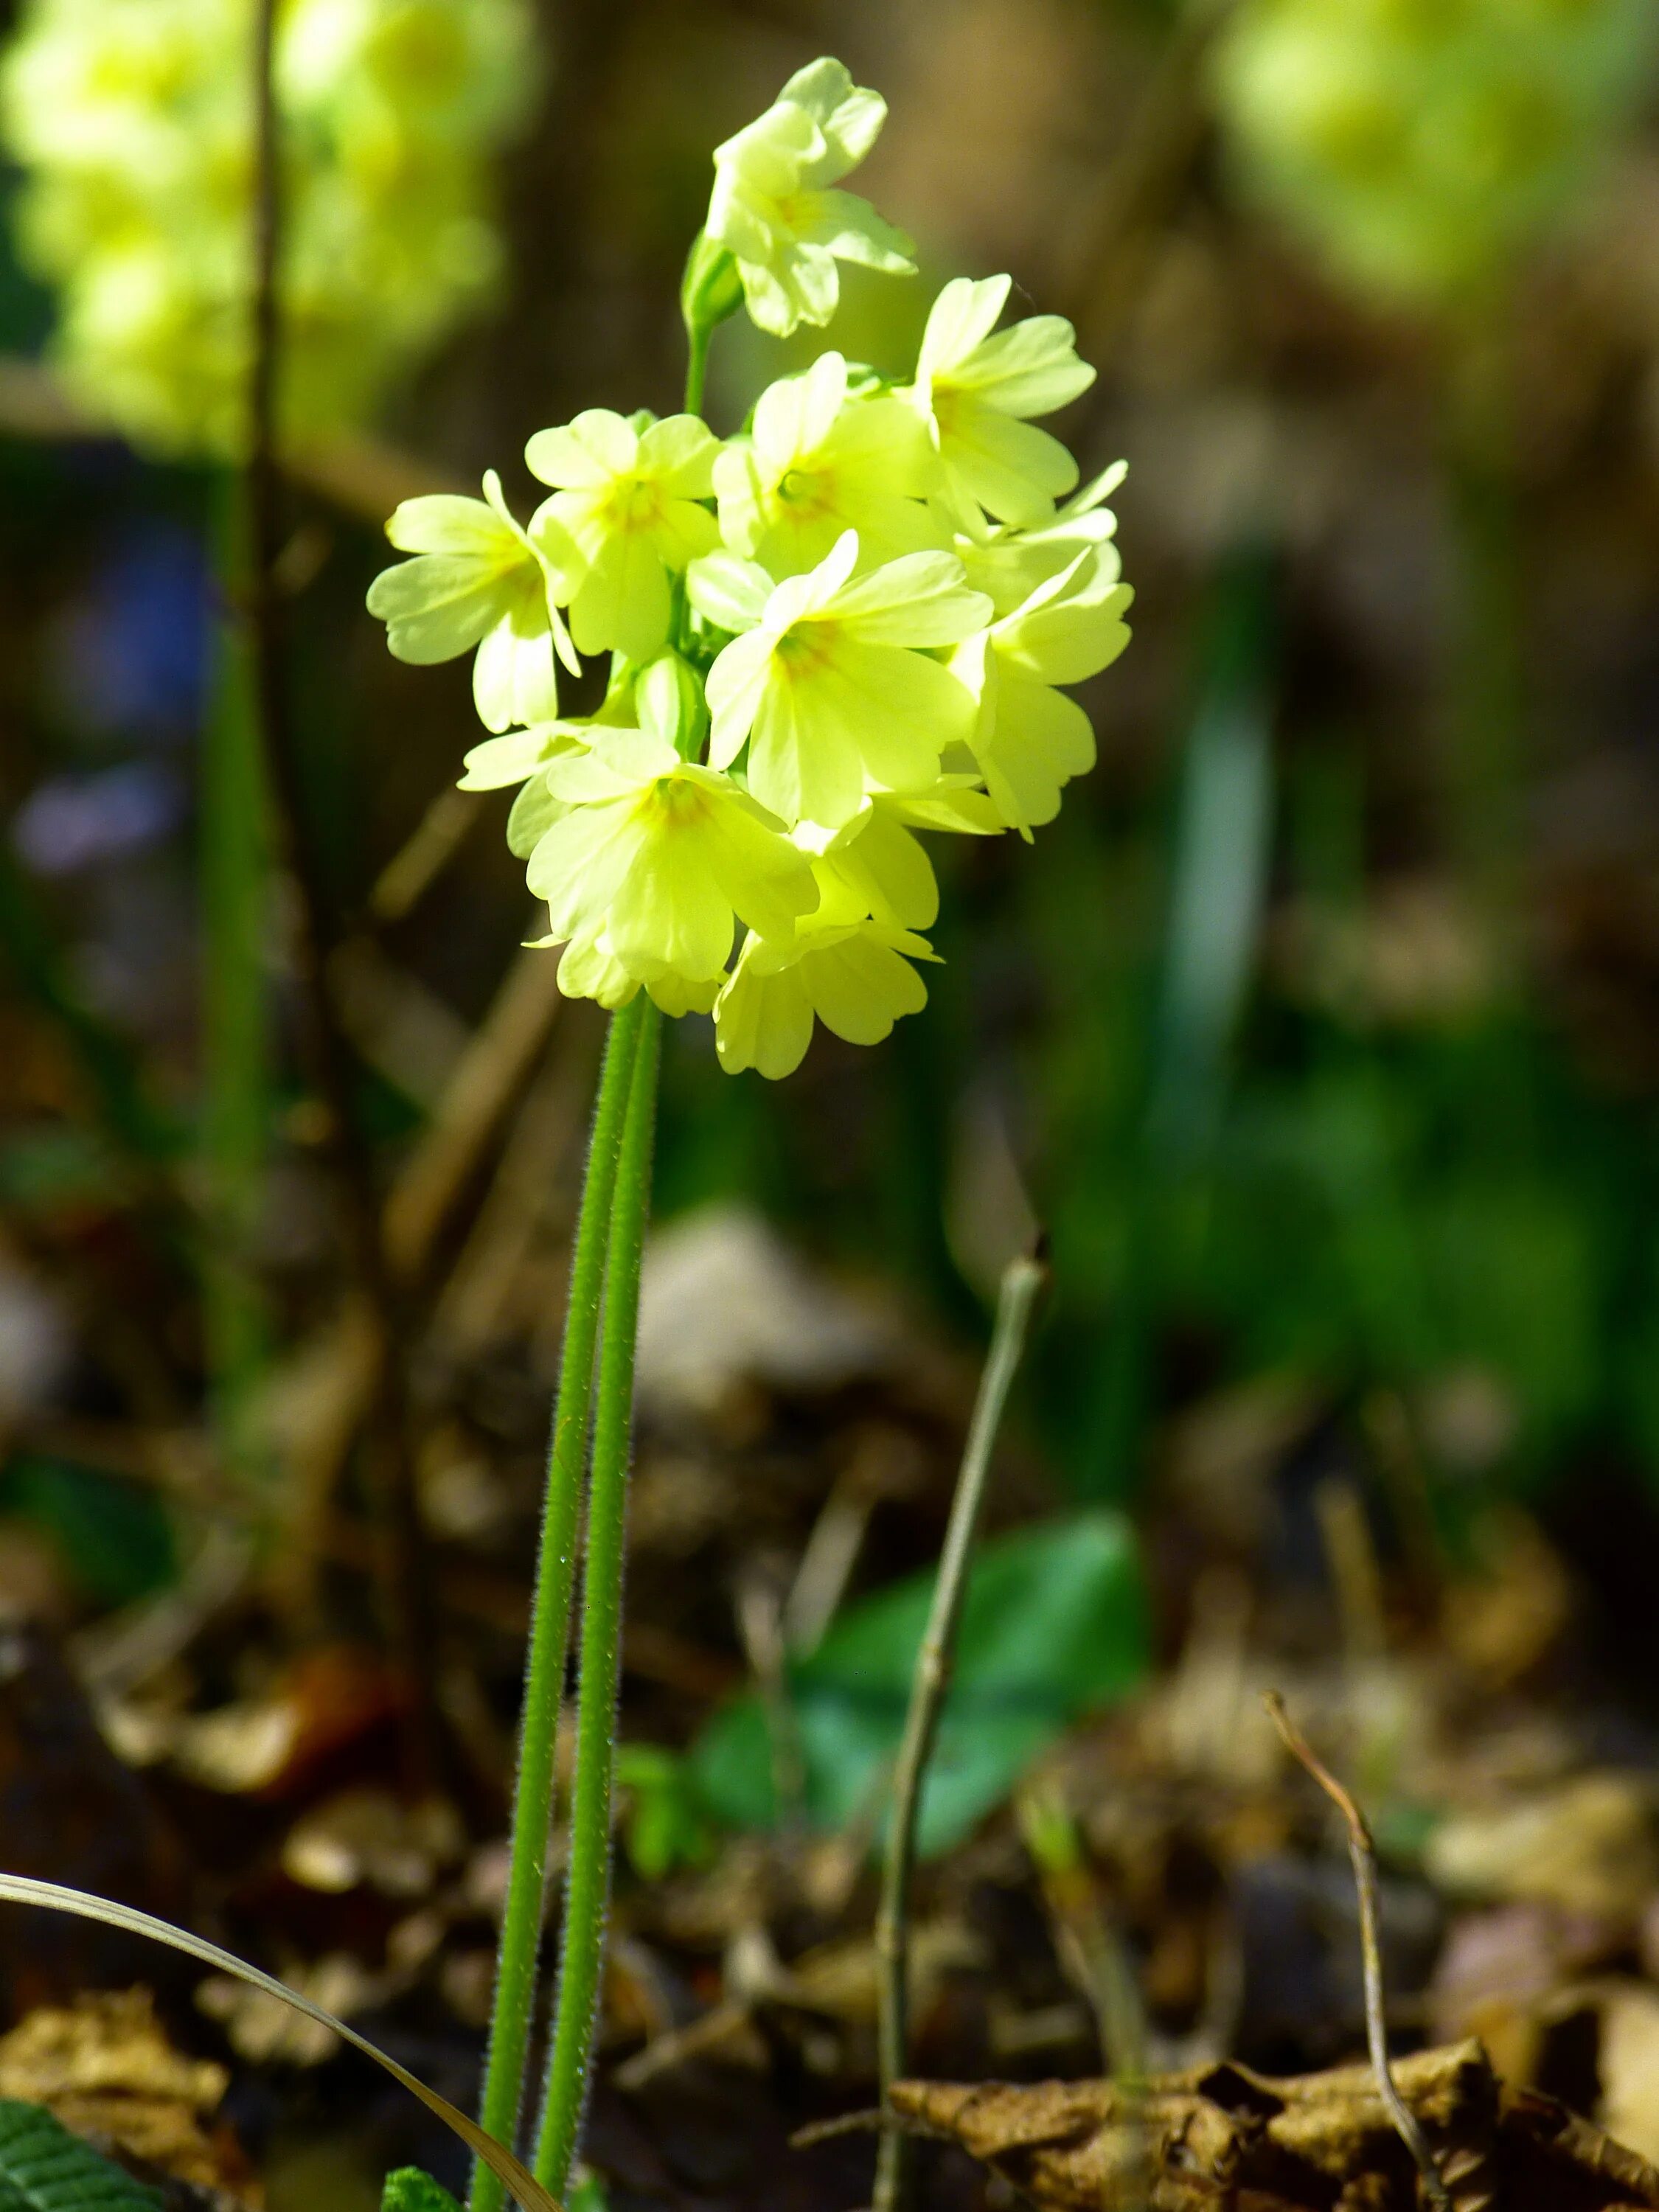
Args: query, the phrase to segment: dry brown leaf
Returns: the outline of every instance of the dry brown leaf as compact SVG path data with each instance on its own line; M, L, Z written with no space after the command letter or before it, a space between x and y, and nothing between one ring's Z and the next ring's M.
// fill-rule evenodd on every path
M188 2057L175 2051L156 2018L149 1990L135 1989L83 1995L70 2008L39 2007L0 2040L0 2095L43 2106L73 2132L116 2148L159 2171L210 2191L222 2191L251 2203L258 2200L250 2171L228 2130L209 2124L228 2087L228 2072L214 2062Z
M1153 2080L1139 2094L1105 2081L1032 2086L897 2083L893 2108L921 2129L957 2141L1046 2212L1415 2212L1419 2179L1365 2066L1278 2081L1229 2063ZM1395 2068L1401 2091L1422 2124L1458 2212L1659 2212L1659 2170L1548 2098L1501 2087L1480 2045L1473 2042L1407 2058Z
M1534 1899L1609 1922L1635 1923L1659 1880L1649 1786L1642 1778L1613 1771L1587 1773L1520 1802L1454 1815L1434 1831L1425 1853L1426 1870L1437 1885L1455 1894Z

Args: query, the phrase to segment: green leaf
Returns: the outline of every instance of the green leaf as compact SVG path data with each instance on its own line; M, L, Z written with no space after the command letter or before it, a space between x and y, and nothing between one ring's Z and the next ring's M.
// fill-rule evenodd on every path
M615 1779L628 1797L623 1817L623 1836L628 1856L636 1872L646 1881L659 1881L678 1867L704 1865L714 1855L718 1840L700 1797L694 1778L683 1757L661 1747L635 1743L617 1747Z
M1007 1796L1027 1766L1086 1711L1129 1691L1146 1673L1149 1642L1145 1599L1132 1531L1120 1515L1092 1511L1007 1535L983 1546L969 1579L954 1676L925 1794L920 1825L921 1850L929 1856L950 1848ZM837 1829L869 1808L896 1756L934 1581L931 1571L876 1594L838 1619L812 1655L790 1669L790 1690L806 1777L806 1813L817 1826ZM770 1737L761 1701L744 1696L715 1716L689 1755L702 1800L716 1816L735 1827L769 1828L777 1818Z
M141 2183L67 2130L45 2108L21 2101L0 2099L0 2212L159 2212L163 2201L160 2191Z
M76 1583L96 1603L108 1606L125 1604L171 1583L177 1573L172 1533L165 1507L153 1492L97 1470L47 1455L20 1455L0 1474L0 1511L13 1513L37 1527L54 1542Z
M395 2170L386 2177L380 2212L461 2212L457 2200L450 2192L422 2169L412 2166Z

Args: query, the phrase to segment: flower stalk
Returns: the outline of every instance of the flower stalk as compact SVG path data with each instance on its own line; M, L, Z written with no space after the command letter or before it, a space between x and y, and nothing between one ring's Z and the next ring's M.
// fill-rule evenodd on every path
M637 999L611 1018L602 1066L572 1257L564 1340L550 1437L544 1515L526 1674L507 1889L499 1947L495 2002L479 2118L487 2134L510 2147L516 2134L521 2106L544 1903L546 1851L553 1814L557 1728L562 1700L607 1246L646 1001ZM476 2165L471 2199L472 2212L500 2212L505 2196L499 2178L481 2160Z
M637 1322L643 1243L648 1215L661 1019L653 1005L635 1000L635 1044L605 1260L604 1314L587 1513L574 1772L561 1962L548 2083L533 2171L556 2197L566 2195L586 2103L600 1990L611 1866L611 1813Z

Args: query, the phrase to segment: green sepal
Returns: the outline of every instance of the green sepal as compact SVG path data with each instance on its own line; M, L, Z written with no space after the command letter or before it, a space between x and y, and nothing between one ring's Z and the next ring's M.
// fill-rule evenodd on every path
M688 256L681 287L682 313L689 333L707 332L736 313L744 305L744 290L735 259L728 249L710 240L706 231L700 231Z

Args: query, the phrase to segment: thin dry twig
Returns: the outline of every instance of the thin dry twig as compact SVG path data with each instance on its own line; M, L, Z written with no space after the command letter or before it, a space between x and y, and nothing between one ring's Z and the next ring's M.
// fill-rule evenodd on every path
M377 877L368 899L368 912L374 921L383 927L404 919L417 905L458 853L469 831L481 817L481 794L447 786L431 800L413 831Z
M1435 2212L1453 2212L1452 2202L1419 2122L1404 2100L1395 2082L1388 2049L1379 1925L1377 1866L1374 1843L1363 1814L1352 1795L1323 1764L1291 1720L1282 1697L1275 1691L1263 1696L1267 1712L1287 1748L1339 1809L1346 1823L1358 1902L1368 2045L1378 2092L1392 2123L1417 2166L1425 2193Z
M280 274L283 243L280 125L274 75L276 0L258 0L252 49L255 131L253 346L250 380L246 488L249 532L247 605L256 719L279 846L295 890L294 961L307 1015L314 1076L329 1121L329 1145L341 1194L352 1273L374 1327L379 1420L372 1443L385 1552L378 1583L388 1637L411 1689L411 1723L405 1747L412 1789L425 1795L438 1736L429 1583L416 1498L400 1345L398 1304L386 1262L378 1198L351 1092L348 1054L329 976L328 960L338 934L306 830L303 775L289 709L278 568L283 550L283 491L277 414L281 352Z
M953 1668L956 1641L994 1445L1011 1386L1019 1364L1036 1302L1048 1274L1042 1239L1032 1249L1010 1263L1002 1278L993 1336L966 1441L926 1632L919 1652L905 1729L896 1766L875 1938L879 1990L879 2070L884 2107L906 2066L908 2045L909 1898L924 1780L935 1741ZM908 2148L903 2135L889 2130L881 2136L873 2202L876 2212L899 2212L906 2190Z
M451 468L358 433L317 445L296 447L285 459L289 473L345 513L379 527L402 500L428 493L475 490ZM0 353L0 435L51 442L70 442L119 437L113 422L91 410L43 363L18 356Z

